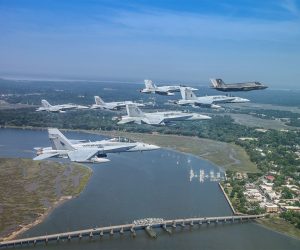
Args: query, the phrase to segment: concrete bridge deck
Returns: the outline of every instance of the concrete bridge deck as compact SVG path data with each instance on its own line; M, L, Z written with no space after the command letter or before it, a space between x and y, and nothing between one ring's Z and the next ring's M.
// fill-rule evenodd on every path
M158 223L144 224L127 224L94 228L75 231L65 232L55 234L45 235L34 237L5 241L0 242L0 248L27 245L35 245L38 243L44 243L46 244L51 241L70 240L76 238L80 239L83 237L88 237L92 238L95 236L102 236L105 234L113 235L114 233L118 233L122 234L127 231L130 231L134 236L137 230L145 230L149 233L149 229L156 228L162 228L168 232L171 231L166 229L169 227L175 228L178 226L184 227L187 226L200 225L204 223L211 224L209 223L227 222L242 221L246 221L264 217L266 215L262 214L263 215L245 215L231 216L209 217L200 217L180 219L168 220L164 220ZM153 232L149 234L152 238Z

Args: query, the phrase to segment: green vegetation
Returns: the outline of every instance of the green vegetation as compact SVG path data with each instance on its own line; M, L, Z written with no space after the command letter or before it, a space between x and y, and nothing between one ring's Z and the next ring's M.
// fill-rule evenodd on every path
M294 225L297 229L300 229L300 214L299 212L291 211L286 211L280 214L281 219L282 218Z
M36 162L29 159L14 159L0 158L0 221L0 238L8 235L35 221L43 215L50 211L58 201L62 201L66 196L75 196L79 195L86 185L91 175L92 171L87 167L76 164L70 164L64 165L59 163L47 161Z

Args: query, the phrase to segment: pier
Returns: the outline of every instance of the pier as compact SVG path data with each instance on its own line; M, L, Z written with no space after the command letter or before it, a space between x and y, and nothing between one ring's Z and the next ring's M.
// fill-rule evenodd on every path
M60 233L33 237L0 242L0 248L14 247L19 246L33 246L39 243L47 244L51 241L59 242L61 240L65 240L70 241L73 239L80 239L84 237L89 238L103 237L106 234L112 236L117 233L122 234L128 232L134 236L136 236L136 231L141 230L145 230L151 238L155 238L158 236L154 230L156 228L162 228L165 232L171 233L173 229L178 226L183 227L192 227L198 225L216 223L228 223L246 221L254 220L265 216L265 214L260 215L240 215L230 216L208 217L198 217L181 219L167 220L162 219L158 218L151 218L134 221L133 223L120 225L101 227Z
M233 213L233 214L238 215L241 213L237 213L234 208L231 202L224 189L220 182L218 184L226 199Z

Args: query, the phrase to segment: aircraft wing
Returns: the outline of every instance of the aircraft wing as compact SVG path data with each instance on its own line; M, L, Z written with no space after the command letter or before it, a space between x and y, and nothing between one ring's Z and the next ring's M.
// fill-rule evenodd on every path
M103 153L107 153L122 152L126 151L136 146L137 145L120 145L104 146L103 149Z
M32 159L35 160L43 160L49 158L54 157L59 155L59 153L44 153L42 154L41 154L37 156L34 158Z
M152 117L144 118L142 121L147 124L154 125L158 125L163 123L165 119L162 115L161 117Z
M102 153L102 150L99 150L99 148L81 148L73 151L69 151L68 154L68 156L71 161L80 162L86 162L90 161L90 159L94 156L99 153Z

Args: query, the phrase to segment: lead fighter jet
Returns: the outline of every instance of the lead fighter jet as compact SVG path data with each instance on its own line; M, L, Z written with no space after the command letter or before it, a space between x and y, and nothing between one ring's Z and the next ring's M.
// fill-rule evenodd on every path
M195 113L190 113L178 111L155 112L149 113L145 113L140 110L136 105L132 104L130 104L126 105L127 115L128 116L123 116L120 118L114 118L119 120L118 124L122 124L133 123L139 124L160 125L165 125L172 122L177 121L186 121L197 120L210 119L212 118L208 116Z
M223 80L221 79L210 79L210 80L212 84L212 88L213 88L219 91L229 92L230 91L243 91L260 90L268 88L268 86L264 85L259 82L253 82L235 83L225 84Z
M182 86L177 85L159 86L155 86L157 85L153 84L152 80L144 80L145 86L145 88L139 91L142 93L151 94L167 95L169 96L174 95L174 92L180 92L180 87ZM197 89L189 87L188 88L192 90L197 90Z
M154 145L137 142L132 141L128 139L116 139L104 140L92 142L88 142L81 140L70 140L65 137L58 129L54 128L50 128L48 131L50 142L51 140L52 147L40 148L35 148L37 151L37 156L32 160L42 160L54 157L64 158L68 158L72 161L77 162L100 163L107 162L110 160L106 158L108 153L130 152L139 151L146 151L158 149L159 147Z

